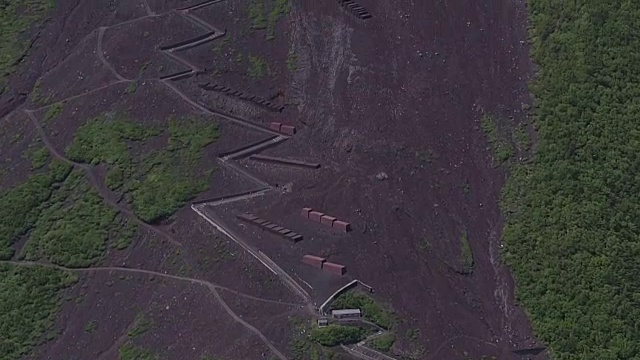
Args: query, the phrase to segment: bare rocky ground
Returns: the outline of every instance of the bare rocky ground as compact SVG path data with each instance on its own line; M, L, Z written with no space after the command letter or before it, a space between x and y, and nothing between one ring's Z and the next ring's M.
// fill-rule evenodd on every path
M218 168L210 190L198 197L199 201L256 189L259 185L218 161L217 155L270 137L265 133L230 120L225 114L237 116L256 126L279 121L297 126L297 134L263 154L320 162L320 170L302 170L241 160L238 165L275 188L262 196L205 209L251 245L263 251L308 292L316 305L353 277L373 286L376 298L392 307L400 319L395 354L420 359L480 358L519 359L511 350L534 345L525 313L514 303L512 278L499 259L501 220L497 199L505 176L494 164L478 120L487 111L522 122L521 104L529 101L525 84L531 69L526 51L526 10L523 3L503 1L467 5L439 2L360 0L374 17L364 22L343 11L336 2L300 1L275 27L275 40L265 40L265 30L250 30L249 1L223 1L189 13L226 32L224 37L180 53L180 62L158 48L200 35L206 31L175 10L198 1L74 1L61 3L20 72L10 80L17 92L32 93L25 103L8 103L9 115L2 119L2 160L13 168L0 176L1 189L20 183L31 171L21 155L38 134L22 110L33 109L53 147L63 153L77 128L90 118L113 109L125 110L140 123L162 125L169 115L204 115L221 124L221 140L209 147L200 166ZM206 353L226 359L257 359L288 354L288 316L302 309L304 302L257 260L187 207L160 226L145 228L131 248L123 252L112 250L95 271L87 271L72 290L56 325L60 335L37 350L33 359L116 358L118 348L129 341L170 358L195 359ZM238 222L236 214L249 211L304 235L306 239L295 245ZM277 114L243 100L200 89L202 82L214 82L266 98L286 107ZM300 208L309 206L352 223L354 231L343 235L299 217ZM347 266L348 276L337 278L299 264L303 254L322 255ZM473 273L465 275L460 237L466 231L474 260ZM202 72L197 76L174 82L159 81L158 77L191 68ZM142 334L133 338L126 333L140 320L141 314L153 324ZM43 118L54 103L64 101L60 115L48 122ZM263 60L268 68L262 76L256 76L249 57ZM419 330L417 339L404 336L407 330ZM34 93L35 80L41 79L37 98ZM87 324L95 321L95 330L87 331ZM206 113L200 106L224 115Z

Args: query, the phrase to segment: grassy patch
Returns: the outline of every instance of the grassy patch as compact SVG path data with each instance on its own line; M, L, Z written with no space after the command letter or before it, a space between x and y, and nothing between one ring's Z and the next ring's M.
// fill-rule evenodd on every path
M249 6L249 16L251 23L251 28L255 30L266 29L267 27L267 19L265 13L264 0L251 0Z
M72 284L77 280L73 275L56 270L39 267L26 268L0 264L0 309L4 309L0 314L0 346L2 359L15 360L23 358L30 350L41 342L42 338L52 327L59 308L61 290Z
M273 7L269 14L266 27L267 29L266 39L269 40L275 39L275 29L278 22L280 18L288 14L290 10L291 6L288 0L275 0Z
M85 324L84 330L85 332L90 334L94 332L97 328L97 321L93 320L91 320Z
M131 200L133 209L144 221L152 223L158 221L171 215L199 193L208 188L208 182L193 171L202 154L202 149L217 139L219 130L215 124L204 125L192 118L174 119L169 121L169 139L166 149L147 158L139 169L137 176L140 180L131 186Z
M262 57L249 55L248 57L249 63L248 74L251 78L256 79L261 79L269 72L269 68L267 63Z
M133 120L127 118L124 114L118 113L111 115L105 115L94 118L83 125L77 130L73 142L66 151L67 155L71 160L96 165L102 163L110 166L106 178L106 185L112 190L118 190L123 186L126 179L132 176L134 164L133 158L129 151L129 145L136 142L140 142L161 134L161 130L136 124Z
M375 300L366 294L355 291L347 292L337 297L330 307L332 309L361 309L365 318L381 327L385 329L390 329L395 321L393 314L375 301Z
M293 51L289 51L286 64L287 64L287 67L290 72L295 72L298 68L298 59L296 53Z
M27 30L36 24L41 23L54 6L56 2L49 0L30 0L28 1L4 1L0 2L0 94L2 94L6 80L6 77L14 71L19 61L25 54L29 47L30 40L25 35Z
M59 116L61 113L64 107L62 102L57 102L48 108L43 118L43 122L47 122Z
M119 348L119 360L154 360L158 359L158 358L153 351L139 347L132 344L126 344Z
M466 272L469 273L473 272L474 260L473 254L468 238L468 231L465 229L460 236L460 243L463 261L466 268Z
M50 156L49 150L45 147L41 147L33 152L31 155L32 167L33 170L39 169L43 167L48 163Z
M70 165L59 161L54 161L48 166L48 171L44 174L37 174L32 176L24 183L13 188L0 196L0 259L7 260L11 258L13 254L12 244L34 227L40 215L44 208L43 204L47 202L53 193L52 185L62 183L67 177L71 169Z
M323 328L313 328L310 333L310 339L320 344L320 345L330 347L342 344L346 345L356 343L366 338L367 333L366 329L354 326L330 325Z
M128 331L127 335L131 338L136 338L146 332L151 328L153 324L150 319L146 318L143 313L138 313L134 321L134 326Z
M29 260L45 259L53 263L69 267L86 267L97 262L103 255L109 238L118 236L122 227L117 211L108 206L84 178L84 173L74 170L43 205L31 232L29 240L19 257Z
M387 352L391 349L396 340L395 334L391 333L387 333L380 336L373 338L369 343L372 348L380 351Z
M28 148L23 153L21 158L29 160L32 162L31 170L37 170L42 168L48 163L50 156L49 152L47 148L41 145L41 142L38 138L38 140L30 144Z
M528 3L531 17L532 55L540 70L531 88L535 97L534 126L537 131L536 153L530 164L519 164L513 168L503 193L503 206L506 220L503 257L515 273L518 300L527 310L536 333L549 347L552 358L559 360L604 360L640 358L640 243L638 236L640 213L640 158L638 154L640 139L637 123L640 111L637 104L640 76L638 57L640 50L640 3L632 1L608 2L559 2L551 0L533 0Z
M531 140L528 134L527 135L526 128L522 125L520 125L516 130L514 136L517 148L521 151L527 151L530 149L531 145Z
M110 189L125 195L135 213L144 221L152 223L170 216L188 201L208 187L206 179L195 169L205 147L218 138L218 127L211 123L205 124L195 118L170 119L168 126L168 141L165 148L150 154L139 154L135 159L128 148L133 144L143 142L150 138L161 134L160 130L136 124L121 114L112 119L105 116L97 117L78 129L74 141L67 151L68 156L75 161L96 164L104 163L110 166L105 181Z
M129 84L125 89L125 94L134 94L137 90L138 86L138 82L137 81L133 81L129 83Z
M120 230L117 235L116 239L112 242L112 246L118 250L123 250L129 247L138 234L138 227L136 223L128 219L122 218L122 221L120 225Z
M327 360L335 358L335 353L332 349L326 348L311 339L310 334L314 325L311 325L308 321L297 318L292 318L290 321L293 332L293 338L288 346L293 360Z
M481 124L482 128L485 133L492 148L495 159L500 164L504 163L513 156L514 150L507 133L499 125L497 118L494 116L484 115L481 120Z

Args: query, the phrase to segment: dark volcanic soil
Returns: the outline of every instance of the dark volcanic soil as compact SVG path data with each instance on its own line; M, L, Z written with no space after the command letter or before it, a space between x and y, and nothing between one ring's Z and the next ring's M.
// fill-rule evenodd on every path
M201 167L218 167L209 191L197 197L201 200L252 190L258 185L216 160L218 155L270 136L206 112L189 101L266 126L272 120L297 126L297 134L263 154L321 162L320 170L304 170L243 160L238 165L277 188L260 197L204 209L272 259L320 303L350 279L358 279L374 287L376 298L393 309L401 320L396 329L399 339L394 352L422 360L492 355L500 359L519 359L511 350L533 345L529 323L523 311L515 305L511 275L499 260L501 221L498 200L505 173L495 167L478 119L489 111L519 123L525 120L521 104L529 101L526 86L531 68L527 57L525 4L520 2L494 1L471 5L448 2L387 1L359 0L374 17L364 22L344 11L336 2L298 1L276 27L274 40L265 40L265 30L250 30L248 1L234 2L227 0L192 12L200 18L227 33L224 37L189 50L171 53L184 61L176 61L158 48L206 32L174 9L200 1L115 1L94 3L75 1L60 6L25 65L31 69L11 78L12 93L29 92L38 77L42 78L38 96L31 94L30 100L2 120L2 128L17 135L0 146L4 160L13 164L36 135L22 109L32 109L41 122L52 102L65 101L60 115L44 125L46 135L61 153L72 140L75 129L90 118L109 110L125 110L142 123L163 125L169 115L204 115L221 124L221 140L207 149ZM56 326L65 329L58 339L41 347L34 358L113 358L138 312L144 312L158 325L133 342L173 358L196 359L207 353L234 359L257 359L272 355L265 342L231 318L205 285L148 275L99 272L85 277L69 296L81 299L78 307L68 301ZM125 252L111 251L101 266L130 267L208 281L254 297L296 304L302 300L250 255L186 206L156 231L142 230L138 241ZM223 293L230 307L263 332L285 354L289 338L287 308L261 312L259 302ZM236 214L249 211L304 235L305 240L295 245L237 221ZM197 84L209 81L287 105L283 113L274 113L247 101L201 90ZM344 235L300 217L301 207L311 207L350 222L355 231ZM299 264L304 254L320 255L347 266L348 274L339 278ZM164 84L157 77L189 68L187 62L205 71L199 76ZM474 259L473 273L462 276L462 234L467 232ZM269 71L256 78L249 56L266 61ZM29 173L29 165L12 165L19 179ZM414 344L403 336L408 329L420 329ZM84 331L85 324L95 318L98 324L96 332ZM17 183L2 173L1 189ZM126 90L136 81L136 91Z

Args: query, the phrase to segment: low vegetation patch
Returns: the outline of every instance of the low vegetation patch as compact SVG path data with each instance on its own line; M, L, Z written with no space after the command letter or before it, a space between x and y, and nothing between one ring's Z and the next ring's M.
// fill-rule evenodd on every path
M103 115L92 120L78 129L74 141L67 150L68 156L75 161L93 164L107 164L109 168L105 181L110 189L124 195L134 211L143 220L152 224L170 216L199 193L209 188L207 178L212 171L201 174L196 169L204 148L219 138L217 125L210 123L206 124L195 118L169 119L168 130L163 132L157 128L145 127L136 123L121 113L111 116ZM165 134L168 138L166 147L151 154L132 154L130 148L134 145L139 148L147 139Z
M310 338L321 345L329 347L340 345L354 344L365 339L367 334L367 330L356 326L329 325L323 328L313 328L310 334Z
M395 321L394 317L391 311L386 309L375 301L375 300L366 294L356 291L347 292L337 297L331 305L330 309L361 309L365 318L379 326L385 329L390 329Z
M287 63L287 67L290 72L294 72L297 70L298 66L298 59L296 54L293 50L288 53Z
M267 28L267 19L265 13L264 0L251 0L249 6L249 16L251 23L251 28L255 30L259 30Z
M60 303L60 291L78 281L73 275L53 269L38 267L28 268L10 265L0 264L0 309L4 309L0 313L0 346L2 359L11 360L21 359L42 341L43 335L52 328Z
M514 148L512 144L507 130L498 122L498 118L496 116L488 115L484 115L481 120L482 129L485 133L492 148L496 161L500 164L504 163L512 157L514 153Z
M267 30L266 39L271 40L275 38L275 32L276 26L280 18L288 14L290 10L289 0L275 0L273 3L273 7L270 12L268 17L267 26Z
M119 360L157 360L158 358L155 353L150 350L128 343L119 348Z
M53 119L54 119L60 115L64 107L62 102L58 102L50 106L44 115L43 120L45 123Z
M372 348L384 352L388 352L392 347L396 340L395 334L391 333L387 333L374 338L368 343Z
M41 213L45 207L43 204L47 202L54 191L53 184L59 184L65 180L71 171L71 167L67 164L56 160L49 165L46 173L33 175L26 182L15 187L0 196L0 260L9 260L13 255L14 251L11 245L35 226Z
M256 79L261 79L269 72L269 68L267 62L262 58L258 56L249 55L248 57L249 63L248 74L251 78Z
M640 358L640 244L638 236L640 213L640 169L638 120L640 111L636 89L640 89L640 73L638 58L640 51L640 1L601 2L559 2L552 0L533 0L528 3L531 16L532 56L541 70L531 87L535 96L534 123L537 133L536 153L530 164L520 164L513 168L504 191L503 204L506 219L504 258L516 275L518 300L526 307L536 334L549 346L552 358L559 360L607 360Z
M130 338L135 338L145 333L151 328L152 324L151 320L145 317L143 313L138 313L134 321L133 327L127 333Z
M48 0L30 0L26 1L0 1L0 95L4 92L6 77L14 71L19 62L25 55L29 48L30 40L25 35L30 28L41 23L54 6L55 2Z
M324 347L311 339L310 334L314 325L316 324L311 324L306 320L298 318L293 318L290 320L293 337L289 345L291 355L293 360L327 360L334 359L336 354L332 349Z
M474 261L473 253L468 239L468 232L465 228L460 237L460 243L463 261L465 269L465 273L470 273L473 271Z
M95 263L102 257L110 239L118 239L132 235L122 231L126 224L119 216L117 211L112 208L102 200L96 190L89 185L81 171L77 170L71 172L64 182L52 193L50 198L44 203L31 232L27 243L20 256L27 260L34 260L45 259L53 263L68 267L86 267Z

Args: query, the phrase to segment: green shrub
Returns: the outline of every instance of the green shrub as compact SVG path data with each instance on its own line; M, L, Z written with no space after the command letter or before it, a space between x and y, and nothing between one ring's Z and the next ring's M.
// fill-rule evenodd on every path
M509 140L505 129L499 128L497 119L493 116L486 115L481 118L481 124L484 131L493 150L494 155L498 163L502 164L511 158L514 152L513 146Z
M42 147L37 150L36 150L31 154L32 168L34 170L42 168L48 161L50 156L49 151L46 147Z
M215 141L219 135L217 125L212 123L204 124L199 119L191 118L170 119L168 123L168 140L166 148L149 155L142 154L132 155L129 149L132 143L143 142L162 133L158 128L148 128L134 123L123 114L116 114L114 120L104 116L97 117L79 128L73 142L67 150L68 157L76 161L94 164L104 163L110 166L104 182L110 189L126 195L134 212L144 221L154 223L170 216L201 192L208 188L208 182L196 169L202 154L203 148Z
M11 246L20 236L25 235L28 231L34 227L44 207L41 205L51 198L52 190L52 186L65 180L71 170L71 166L61 161L54 160L49 166L47 174L39 174L33 175L24 183L15 187L4 194L0 195L0 259L7 260L11 258L14 252Z
M6 77L14 71L20 59L25 55L29 48L30 41L24 36L29 28L42 22L55 5L55 1L45 0L31 0L27 1L0 1L0 96L6 80Z
M269 14L267 26L267 30L266 39L271 40L275 38L275 29L278 22L281 17L289 13L290 9L290 5L289 0L274 0L273 7Z
M119 348L119 360L155 360L159 358L151 351L140 347L135 346L132 344L126 344Z
M474 264L474 259L473 254L468 238L468 231L465 229L461 235L460 238L462 253L464 264L468 272L472 272Z
M33 226L29 241L23 250L21 257L27 260L46 259L53 263L68 267L86 267L96 262L102 257L111 236L118 236L122 226L122 221L117 218L118 212L106 204L84 178L84 174L79 171L73 171L59 188L53 192L52 196L43 206Z
M389 351L395 342L396 338L395 334L391 333L387 333L374 338L370 342L371 347L377 350L385 352Z
M56 270L42 267L24 268L11 265L0 264L0 318L0 353L2 359L15 360L23 358L33 348L40 343L43 335L53 327L56 315L59 309L60 291L77 280L73 275Z
M264 0L251 0L249 6L249 17L251 21L251 28L256 30L263 29L267 28L267 20L265 14L264 4Z
M248 70L248 74L251 78L256 79L260 79L264 77L267 73L269 71L268 66L265 60L259 56L255 56L249 55L248 57L250 64L250 66Z
M321 345L330 347L342 344L352 344L363 340L366 336L367 331L363 328L352 326L330 325L323 328L314 328L311 330L310 337L313 341L317 342Z
M44 115L43 120L45 123L57 117L61 114L62 111L64 106L62 102L58 102L50 106Z

